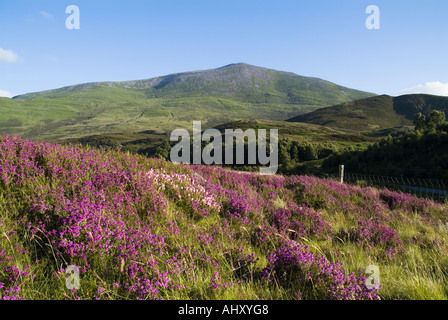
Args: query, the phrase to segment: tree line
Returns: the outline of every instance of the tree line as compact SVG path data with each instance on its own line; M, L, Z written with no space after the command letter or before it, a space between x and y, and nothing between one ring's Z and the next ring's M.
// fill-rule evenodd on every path
M389 136L369 146L365 151L336 153L325 160L322 165L322 169L335 172L340 164L344 164L349 171L356 173L389 176L400 176L416 178L448 179L448 124L443 111L434 110L427 116L417 112L414 118L415 130L396 137Z

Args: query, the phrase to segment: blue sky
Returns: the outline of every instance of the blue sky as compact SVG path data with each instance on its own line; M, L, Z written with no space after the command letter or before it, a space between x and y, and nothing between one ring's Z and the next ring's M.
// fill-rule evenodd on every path
M411 0L278 0L272 1L254 0L144 0L94 0L46 1L24 0L0 0L0 95L9 96L92 81L118 81L144 79L179 72L215 68L232 63L241 62L274 69L293 72L300 75L318 77L344 86L376 93L393 95L415 92L425 92L448 96L448 0L415 1ZM365 23L368 16L365 11L368 5L376 5L380 10L380 30L367 30ZM65 23L68 16L65 12L68 5L78 5L80 12L80 30L68 30Z

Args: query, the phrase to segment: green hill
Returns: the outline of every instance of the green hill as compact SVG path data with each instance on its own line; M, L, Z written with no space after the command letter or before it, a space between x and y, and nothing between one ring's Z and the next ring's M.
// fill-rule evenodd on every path
M302 115L289 119L290 122L302 122L322 125L334 128L341 128L367 132L376 131L392 128L400 127L413 126L413 120L416 113L421 112L427 116L432 110L436 110L448 111L448 97L444 97L422 94L413 94L396 97L384 95L348 102L333 106L324 108Z
M236 120L256 118L274 120L285 120L294 116L323 107L343 102L372 96L373 94L343 87L321 79L305 77L290 73L238 63L216 69L175 74L144 80L117 82L102 82L81 84L57 89L17 96L12 99L0 98L0 133L21 134L24 138L62 143L68 139L97 139L94 137L107 137L121 142L131 140L152 140L166 134L179 127L191 128L193 120L203 120L203 127L210 127Z

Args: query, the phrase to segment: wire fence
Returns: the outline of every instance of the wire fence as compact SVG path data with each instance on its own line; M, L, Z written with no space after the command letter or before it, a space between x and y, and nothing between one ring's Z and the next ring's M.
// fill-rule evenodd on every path
M448 182L442 180L398 177L384 176L361 174L347 172L343 172L343 179L344 183L354 184L361 186L368 186L380 188L386 188L390 190L399 191L416 195L416 196L431 199L435 201L444 202L448 197ZM334 177L339 181L340 181L341 176Z

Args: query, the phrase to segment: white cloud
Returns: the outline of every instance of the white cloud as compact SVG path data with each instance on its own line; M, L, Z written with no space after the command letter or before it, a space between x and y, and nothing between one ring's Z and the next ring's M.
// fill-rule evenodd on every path
M5 90L0 90L0 97L6 97L11 98L13 96L12 93L9 92Z
M398 95L411 94L429 94L441 96L448 96L448 83L443 83L439 81L435 81L437 82L428 82L423 85L421 84L405 89L399 92Z
M12 51L10 50L6 50L2 48L0 48L0 61L9 62L16 62L18 59L18 55Z
M53 15L49 13L44 11L40 11L40 13L44 18L48 19L52 19L53 17Z

